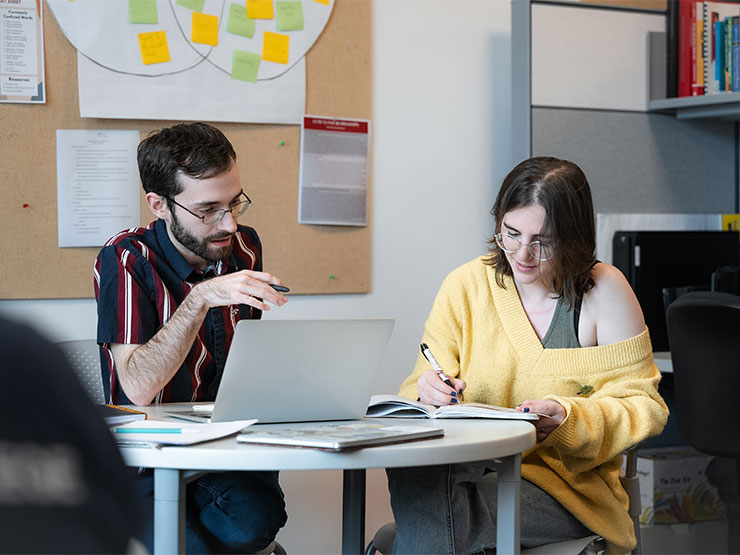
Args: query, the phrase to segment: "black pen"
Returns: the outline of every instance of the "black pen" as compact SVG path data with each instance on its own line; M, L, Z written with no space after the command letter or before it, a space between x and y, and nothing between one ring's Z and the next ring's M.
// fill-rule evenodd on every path
M281 285L275 284L270 283L269 285L275 290L279 292L285 293L290 291L291 290L287 287Z
M450 380L446 375L442 369L438 362L429 348L425 343L421 343L420 348L423 355L428 361L441 380L455 391L455 387Z

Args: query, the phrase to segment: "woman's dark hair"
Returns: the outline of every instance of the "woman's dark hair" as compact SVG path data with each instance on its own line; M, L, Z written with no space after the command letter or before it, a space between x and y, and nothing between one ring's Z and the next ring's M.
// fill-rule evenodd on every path
M535 157L519 163L504 179L491 213L495 221L495 232L489 243L489 255L485 259L485 263L494 266L498 285L504 288L504 276L513 276L511 266L495 241L495 235L500 232L504 215L514 209L535 205L541 205L545 211L545 219L541 233L553 247L553 256L549 261L553 269L553 291L573 308L580 297L595 285L590 271L595 263L595 228L592 199L589 185L583 171L573 162L550 157Z
M147 193L152 192L170 199L182 191L182 186L178 178L181 173L192 178L205 179L216 176L228 171L236 159L236 154L230 142L219 129L204 123L179 124L153 132L139 144L137 154L140 177L144 189Z

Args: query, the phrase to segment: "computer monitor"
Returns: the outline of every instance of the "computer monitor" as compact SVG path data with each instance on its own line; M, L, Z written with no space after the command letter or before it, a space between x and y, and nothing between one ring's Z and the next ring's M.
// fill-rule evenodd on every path
M613 240L613 264L624 273L633 289L641 306L649 330L654 351L669 351L666 328L663 288L677 288L710 289L712 273L720 266L737 266L740 262L740 233L727 231L616 231Z

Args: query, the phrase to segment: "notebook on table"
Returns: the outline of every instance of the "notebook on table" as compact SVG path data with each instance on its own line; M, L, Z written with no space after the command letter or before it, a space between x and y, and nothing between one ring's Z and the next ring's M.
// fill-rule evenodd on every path
M444 435L444 429L431 427L395 425L365 421L338 422L311 424L302 423L291 425L268 425L247 429L237 436L238 442L293 447L304 447L335 451L339 451L440 437Z
M217 395L211 410L173 410L165 412L170 416L191 420L221 422L236 420L257 419L259 423L272 422L302 422L355 419L363 418L378 375L394 323L393 319L327 319L323 320L241 320L237 324Z

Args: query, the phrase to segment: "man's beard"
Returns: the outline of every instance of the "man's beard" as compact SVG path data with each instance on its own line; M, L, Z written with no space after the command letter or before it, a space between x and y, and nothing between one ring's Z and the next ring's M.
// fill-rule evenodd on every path
M187 249L198 256L209 262L215 263L225 259L231 254L233 247L233 242L226 247L221 248L209 247L209 241L224 239L232 236L232 234L226 233L215 234L207 237L201 240L198 239L182 226L174 212L172 212L172 219L171 230L177 241Z

